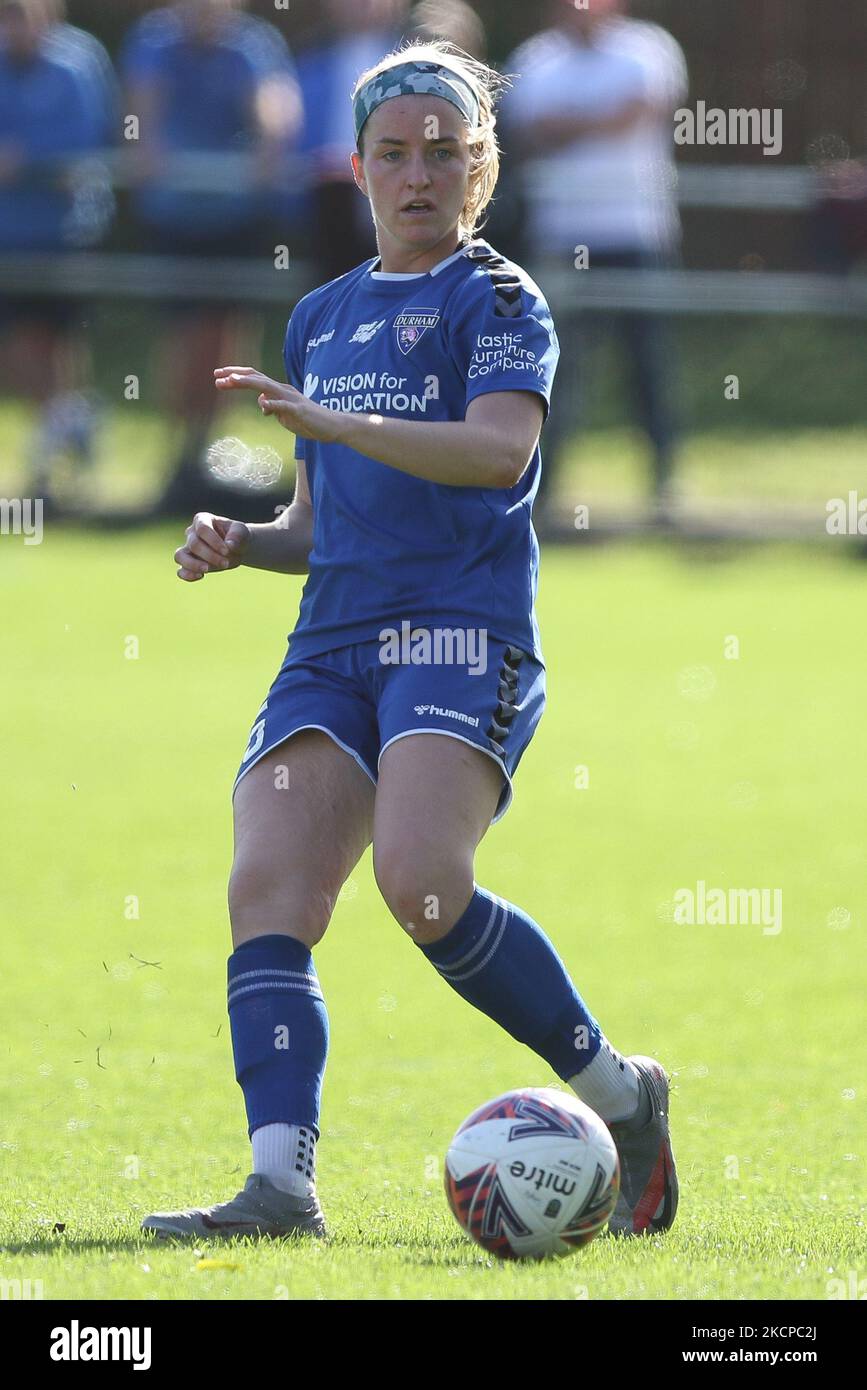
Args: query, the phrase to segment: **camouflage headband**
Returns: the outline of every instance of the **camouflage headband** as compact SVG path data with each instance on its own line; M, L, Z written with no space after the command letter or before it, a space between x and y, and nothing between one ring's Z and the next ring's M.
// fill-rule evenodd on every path
M418 94L439 97L451 103L463 114L473 129L478 125L480 113L479 99L470 84L457 72L443 65L425 61L410 61L384 70L372 78L359 89L353 104L356 134L357 139L366 122L375 110L386 101L399 96Z

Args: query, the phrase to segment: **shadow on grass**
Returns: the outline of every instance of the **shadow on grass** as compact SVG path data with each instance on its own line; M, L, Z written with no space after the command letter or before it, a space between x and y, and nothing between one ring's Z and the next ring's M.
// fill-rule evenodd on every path
M61 1252L66 1255L81 1252L103 1251L107 1252L127 1250L132 1251L154 1248L154 1242L145 1237L133 1239L44 1237L26 1241L0 1243L0 1253L7 1255L51 1255Z

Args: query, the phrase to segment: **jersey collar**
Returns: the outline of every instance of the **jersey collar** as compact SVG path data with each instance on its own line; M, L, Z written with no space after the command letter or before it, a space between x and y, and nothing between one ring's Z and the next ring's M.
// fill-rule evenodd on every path
M384 272L375 268L381 264L381 258L377 257L368 273L369 277L377 282L406 282L437 275L472 248L481 244L480 238L464 243L452 254L437 264L427 272L394 273Z

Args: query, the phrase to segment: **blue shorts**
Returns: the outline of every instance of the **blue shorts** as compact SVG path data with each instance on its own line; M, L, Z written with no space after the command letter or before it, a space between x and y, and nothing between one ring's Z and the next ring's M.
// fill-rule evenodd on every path
M292 735L304 729L320 729L349 754L376 786L379 761L386 747L399 739L418 732L444 734L479 748L500 765L505 782L493 821L503 816L512 801L512 777L542 715L545 702L545 669L533 656L503 642L489 641L483 670L464 664L384 664L382 642L373 639L293 662L290 650L258 714L232 790L256 763Z

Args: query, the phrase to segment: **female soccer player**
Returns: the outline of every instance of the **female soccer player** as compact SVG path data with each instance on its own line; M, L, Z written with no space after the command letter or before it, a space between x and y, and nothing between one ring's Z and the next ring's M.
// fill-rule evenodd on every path
M539 551L530 518L540 470L539 441L559 351L548 306L536 283L475 235L500 169L493 108L503 79L447 44L413 44L388 55L356 84L354 176L371 205L380 255L303 298L290 318L285 347L286 386L247 366L217 369L218 390L255 390L261 410L297 436L295 501L274 523L256 526L198 513L175 557L182 580L241 566L309 575L286 658L257 716L234 788L235 857L228 891L234 948L228 963L228 1000L236 1073L245 1098L254 1169L241 1192L216 1206L148 1216L143 1228L168 1238L325 1232L314 1173L329 1021L311 953L326 931L340 888L372 840L376 882L392 914L448 985L529 1047L610 1125L621 1159L622 1189L610 1228L628 1234L662 1230L675 1218L677 1187L668 1129L668 1077L655 1059L619 1055L587 1009L548 937L526 912L474 883L474 853L487 829L510 805L513 774L541 716L546 682L534 609Z

